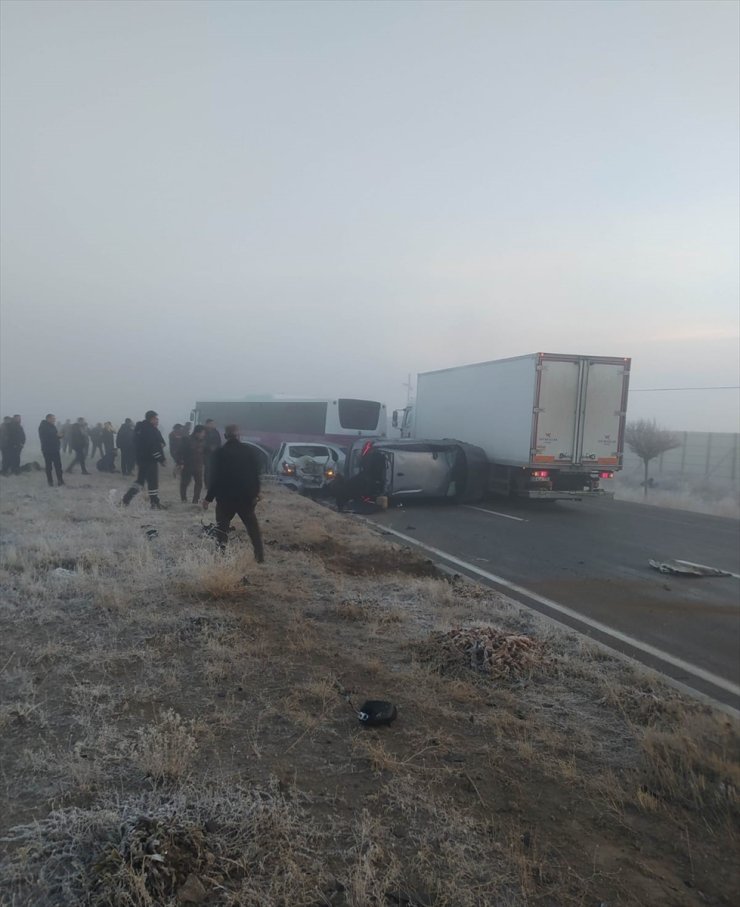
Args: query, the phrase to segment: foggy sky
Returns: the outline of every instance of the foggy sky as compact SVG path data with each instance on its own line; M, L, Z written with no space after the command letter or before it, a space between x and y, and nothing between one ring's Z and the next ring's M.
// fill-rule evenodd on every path
M393 408L405 404L408 373L540 351L633 357L632 388L740 385L738 247L738 4L733 2L382 2L4 2L2 8L0 161L2 246L0 410L21 413L32 428L48 410L63 418L119 421L157 408L165 425L186 418L195 399L265 393L372 397ZM675 430L740 431L738 391L632 393L629 417L654 417Z

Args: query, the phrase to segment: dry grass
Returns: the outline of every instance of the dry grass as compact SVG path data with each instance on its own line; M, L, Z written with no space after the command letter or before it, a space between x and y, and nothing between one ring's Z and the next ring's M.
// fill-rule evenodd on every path
M260 507L268 563L257 566L240 526L224 556L201 534L200 515L190 506L152 514L140 502L124 513L111 505L110 480L99 475L52 493L42 475L2 481L0 560L0 714L3 809L3 897L8 904L171 905L195 901L216 905L422 905L466 907L611 903L668 905L731 904L738 884L736 868L722 857L735 839L738 817L738 731L736 725L666 688L655 678L482 587L441 577L430 562L384 540L360 523L272 487ZM392 728L362 729L342 693L357 707L365 698L393 699L400 713ZM490 658L460 643L462 630L491 645ZM164 500L177 500L173 482L166 481ZM498 657L517 663L504 671Z

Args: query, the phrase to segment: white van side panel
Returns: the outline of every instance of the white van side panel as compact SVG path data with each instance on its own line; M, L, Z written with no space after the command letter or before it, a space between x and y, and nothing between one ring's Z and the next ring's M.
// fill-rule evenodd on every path
M537 355L520 357L419 374L415 410L414 436L420 439L453 438L482 447L490 460L497 463L529 461L531 451L534 403L537 374Z

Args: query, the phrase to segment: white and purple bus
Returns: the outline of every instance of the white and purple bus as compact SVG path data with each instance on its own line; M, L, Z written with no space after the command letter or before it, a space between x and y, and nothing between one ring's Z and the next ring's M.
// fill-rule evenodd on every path
M212 418L222 432L227 424L240 425L243 440L253 441L274 451L282 441L325 441L347 446L359 436L385 436L387 431L386 406L377 401L349 398L296 398L277 396L267 396L228 401L197 401L190 417L195 425Z

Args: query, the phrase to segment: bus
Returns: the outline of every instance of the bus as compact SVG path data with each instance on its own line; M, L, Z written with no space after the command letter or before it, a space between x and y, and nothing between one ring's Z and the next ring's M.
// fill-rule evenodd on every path
M351 398L298 398L278 396L263 396L227 401L223 400L197 401L190 417L194 424L202 423L211 418L222 431L227 424L239 424L243 440L252 441L274 451L282 441L328 441L346 447L359 436L374 436L385 437L387 432L386 406L377 401Z

